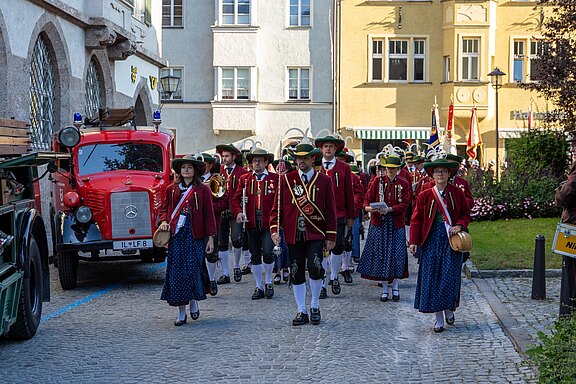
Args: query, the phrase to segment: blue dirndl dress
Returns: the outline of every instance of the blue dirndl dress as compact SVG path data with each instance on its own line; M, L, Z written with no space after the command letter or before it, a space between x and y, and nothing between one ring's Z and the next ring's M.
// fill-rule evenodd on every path
M360 227L362 224L361 217L356 217L352 228L352 257L356 257L356 258L360 257Z
M171 238L168 251L166 274L162 292L161 299L167 301L169 305L174 306L186 305L191 300L202 300L206 299L202 281L203 263L205 243L203 239L194 239L192 232L190 218L190 214L187 214L183 227Z
M458 307L461 276L462 253L454 251L450 248L446 231L444 224L440 217L434 220L432 227L428 236L421 248L422 252L420 257L419 264L418 278L415 295L415 300L414 307L424 313L432 313L447 310L454 310Z
M364 249L358 265L357 270L363 278L371 280L392 280L396 278L408 278L408 261L406 243L406 236L404 226L397 228L394 227L392 215L385 215L381 217L381 222L380 226L370 225Z
M279 245L281 248L281 254L277 256L276 257L275 262L275 266L278 270L282 269L287 268L290 266L289 259L287 242L286 244L285 240L284 233L283 229L280 229L279 234L280 240Z

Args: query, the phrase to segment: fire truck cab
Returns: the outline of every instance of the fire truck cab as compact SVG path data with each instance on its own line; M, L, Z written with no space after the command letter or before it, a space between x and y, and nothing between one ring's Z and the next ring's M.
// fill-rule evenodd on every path
M59 271L59 279L63 289L71 289L76 287L79 260L91 261L140 258L146 261L165 261L166 249L154 247L152 239L157 225L166 188L171 182L171 161L175 153L174 133L170 130L159 127L160 119L159 112L155 113L154 127L136 126L133 108L125 109L101 109L96 117L82 121L80 114L75 114L74 125L63 128L54 138L54 151L68 151L71 155L69 161L60 161L54 179L52 195L51 216L55 262Z

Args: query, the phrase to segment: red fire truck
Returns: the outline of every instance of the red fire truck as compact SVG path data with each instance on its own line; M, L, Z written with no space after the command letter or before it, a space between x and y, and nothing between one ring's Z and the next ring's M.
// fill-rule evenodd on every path
M134 109L101 109L96 117L82 121L81 115L75 114L75 125L63 128L54 139L55 151L70 151L70 161L60 161L58 171L54 175L54 184L51 211L55 260L59 273L59 279L63 289L71 289L76 287L79 260L91 261L141 258L146 261L165 261L166 249L154 247L152 238L158 223L159 213L166 189L172 180L170 162L175 152L173 131L159 127L161 117L155 113L154 127L136 126Z

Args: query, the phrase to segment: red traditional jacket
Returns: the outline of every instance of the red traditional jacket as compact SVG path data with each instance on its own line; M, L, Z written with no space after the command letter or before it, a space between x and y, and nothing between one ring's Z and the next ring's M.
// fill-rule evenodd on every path
M191 225L194 239L202 239L208 236L212 236L216 235L216 222L213 209L212 196L210 189L206 185L202 184L189 187L194 189L188 196L187 200L182 205L182 210L187 209L191 216ZM160 216L160 222L165 221L169 223L173 235L180 215L176 215L173 220L169 220L173 211L179 202L181 194L178 184L173 183L167 189L166 194L166 198L163 203Z
M397 175L392 181L386 176L381 176L371 183L368 191L366 194L363 205L365 207L374 202L380 202L380 182L383 182L384 201L388 206L393 208L392 215L395 228L404 227L405 223L404 217L411 199L411 186L405 179ZM381 214L377 212L370 212L372 225L380 226L381 222Z
M247 200L246 213L248 221L245 228L256 228L256 210L262 210L262 218L261 229L269 228L269 217L273 206L278 204L275 195L278 185L278 174L270 172L258 181L253 171L241 176L239 182L234 198L232 200L231 210L235 217L242 212L242 200L244 187L246 187L246 194Z
M352 172L352 177L354 193L354 203L355 209L358 216L358 211L362 209L362 205L364 200L365 194L365 190L363 184L362 186L361 178L357 175L353 173Z
M229 206L231 207L234 196L239 183L239 177L248 172L246 169L240 166L236 165L234 169L230 175L227 173L225 165L221 164L220 169L220 174L226 179L227 185L227 191L229 199Z
M414 191L414 200L416 200L417 195L423 190L426 184L432 180L434 179L428 175L425 171L421 173L417 170L418 175L416 187Z
M413 182L413 178L412 175L406 166L405 166L403 167L402 167L398 175L402 177L409 182L409 183L411 186Z
M212 194L212 199L214 215L216 220L216 229L218 229L222 221L220 220L222 212L226 211L229 207L229 199L227 191L224 191L224 193L221 197L217 197Z
M461 189L463 191L467 201L468 205L471 210L474 206L474 201L468 181L463 178L459 176L455 176L450 183ZM421 188L426 189L432 188L434 185L435 187L435 182L433 178L429 178L431 179Z
M331 180L326 175L316 172L306 186L302 181L297 170L286 174L281 180L281 202L280 225L283 229L286 242L293 245L296 241L297 218L302 215L305 219L307 240L328 240L335 241L337 225L335 199ZM271 212L270 227L271 234L277 233L279 216L278 205L274 204Z
M419 194L415 203L410 225L410 243L420 246L424 243L429 233L437 211L442 212L442 209L434 198L432 187L424 190ZM469 207L463 191L459 188L451 184L447 184L445 191L445 196L444 200L453 225L451 226L460 225L464 228L467 227L471 220Z
M354 191L352 183L352 173L349 165L340 160L336 160L335 165L328 170L323 167L323 163L320 168L320 172L331 177L336 202L337 218L341 218L354 219L356 216L354 204Z

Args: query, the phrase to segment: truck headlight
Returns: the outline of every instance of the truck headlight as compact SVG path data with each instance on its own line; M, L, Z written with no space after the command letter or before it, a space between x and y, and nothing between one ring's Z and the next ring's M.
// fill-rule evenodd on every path
M76 212L76 217L77 221L84 224L89 222L92 218L93 216L91 211L89 207L85 206L81 206Z
M80 139L80 132L76 127L72 126L68 126L62 129L61 129L58 135L58 139L59 143L65 147L70 148L74 147L79 143Z

